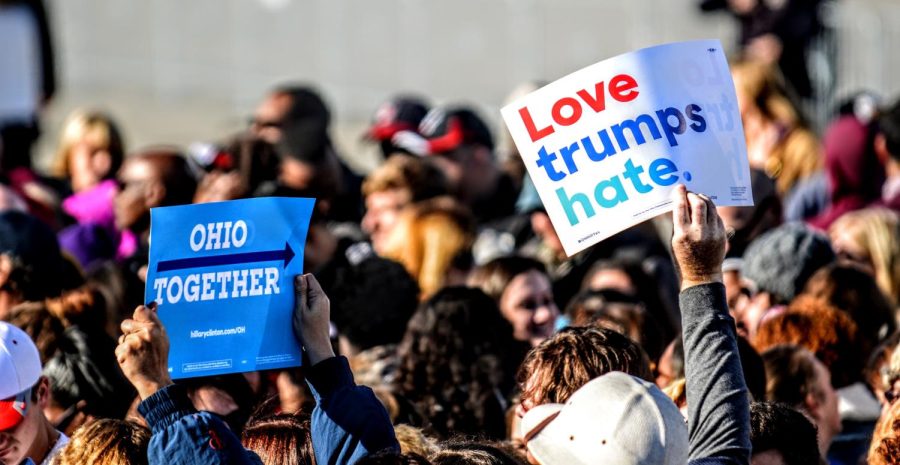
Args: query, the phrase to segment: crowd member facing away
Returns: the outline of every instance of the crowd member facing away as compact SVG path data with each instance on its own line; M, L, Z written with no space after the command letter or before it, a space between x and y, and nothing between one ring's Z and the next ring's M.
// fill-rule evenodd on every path
M821 461L817 440L817 432L815 427L806 416L785 404L770 402L753 402L751 406L751 440L753 454L751 460L752 465L820 465Z
M25 213L14 211L0 213L0 319L5 319L13 306L25 301L39 301L46 298L59 296L63 289L72 284L67 282L64 260L60 254L58 242L52 230L39 220Z
M471 262L470 250L474 237L474 223L470 213L465 207L448 197L440 197L424 201L405 209L386 242L381 255L402 264L419 285L422 300L426 299L445 286L459 285L463 284Z
M78 429L54 461L52 465L78 465L85 464L108 465L148 465L147 449L150 438L150 432L144 427L130 421L111 419L103 419Z
M501 315L492 299L479 290L459 287L449 287L440 291L421 305L410 321L405 335L398 350L400 359L395 385L398 392L414 404L427 423L426 431L441 437L451 437L455 434L482 435L489 438L502 439L506 432L504 413L507 407L506 395L512 386L512 367L510 349L514 344L511 326Z
M574 392L565 404L546 404L534 406L522 417L522 430L531 459L542 465L572 465L604 463L629 464L750 464L750 422L749 397L740 366L734 323L728 314L721 269L726 240L724 227L711 200L687 192L681 185L673 192L674 220L673 252L680 269L681 283L680 307L684 317L684 340L687 383L688 427L675 404L651 383L621 372L613 372L591 380Z
M559 311L555 303L551 283L543 265L534 259L516 256L497 258L477 268L468 278L468 285L479 288L495 300L502 314L513 327L513 333L516 340L526 342L535 347L553 334Z
M879 131L875 139L875 150L878 157L885 167L886 180L882 192L881 204L895 211L900 211L900 99L889 108L884 110L878 121Z

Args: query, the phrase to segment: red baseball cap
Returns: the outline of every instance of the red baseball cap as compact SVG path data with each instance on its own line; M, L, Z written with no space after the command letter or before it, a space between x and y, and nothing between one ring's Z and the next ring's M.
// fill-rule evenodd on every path
M16 426L24 420L27 410L28 400L27 398L30 394L31 388L11 398L0 401L0 431L4 431L12 428Z

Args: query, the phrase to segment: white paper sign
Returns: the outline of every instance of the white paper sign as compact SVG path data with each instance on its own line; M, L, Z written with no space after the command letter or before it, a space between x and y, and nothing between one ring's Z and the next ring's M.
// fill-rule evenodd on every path
M748 206L753 204L745 141L731 75L719 40L706 40L661 45L614 57L570 74L504 107L501 112L568 256L574 254L618 232L671 209L670 193L674 185L683 183L692 191L709 195L718 206Z

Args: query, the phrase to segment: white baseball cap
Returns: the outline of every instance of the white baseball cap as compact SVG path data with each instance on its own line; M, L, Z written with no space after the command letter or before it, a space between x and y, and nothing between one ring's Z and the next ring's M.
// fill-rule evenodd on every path
M622 372L612 372L591 380L575 392L565 404L546 404L534 407L526 413L521 422L521 427L528 451L542 465L591 465L603 463L621 465L686 465L688 457L688 433L685 419L671 400L653 384Z
M5 322L0 322L0 429L15 426L21 419L24 413L23 400L16 397L27 391L35 385L40 378L42 369L39 354L35 345L27 334L17 327Z

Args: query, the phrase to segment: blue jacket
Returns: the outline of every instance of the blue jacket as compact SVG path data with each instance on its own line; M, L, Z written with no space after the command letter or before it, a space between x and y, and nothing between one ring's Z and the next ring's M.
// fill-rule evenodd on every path
M307 369L307 379L317 402L311 421L311 438L318 465L350 465L370 453L385 449L400 450L389 416L369 387L355 385L347 360L343 357L333 357ZM235 434L216 416L208 412L199 412L194 408L182 386L169 385L143 401L138 408L147 421L152 431L148 454L150 464L192 465L223 464L261 464L260 459L253 453L244 449Z

